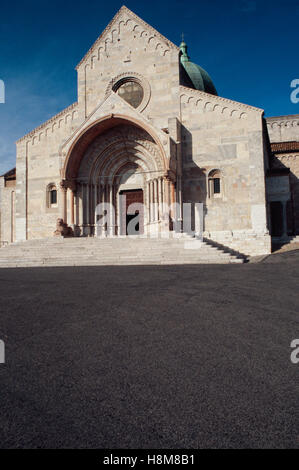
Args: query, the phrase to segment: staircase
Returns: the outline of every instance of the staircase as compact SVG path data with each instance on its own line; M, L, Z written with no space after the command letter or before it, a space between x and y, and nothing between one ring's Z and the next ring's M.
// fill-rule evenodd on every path
M219 247L213 246L207 242L202 242L194 238L187 237L163 239L153 239L138 237L121 237L119 238L74 238L70 239L56 238L41 239L15 243L0 249L0 268L17 267L43 267L66 266L93 266L126 265L168 265L191 264L213 264L244 263L244 258L226 251Z
M295 244L299 243L299 235L295 235L297 236L293 236L289 238L289 243L291 244Z

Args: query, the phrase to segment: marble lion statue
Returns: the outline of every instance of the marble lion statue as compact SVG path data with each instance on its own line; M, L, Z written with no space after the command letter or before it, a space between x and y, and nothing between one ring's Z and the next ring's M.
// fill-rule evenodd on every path
M72 228L70 227L65 223L64 222L62 218L58 218L57 221L56 227L56 231L54 232L54 236L59 237L59 236L66 237L73 237L74 235Z

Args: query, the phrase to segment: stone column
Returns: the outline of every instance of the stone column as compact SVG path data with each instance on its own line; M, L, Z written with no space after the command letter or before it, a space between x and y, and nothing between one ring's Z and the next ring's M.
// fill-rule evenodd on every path
M109 223L110 227L109 234L112 238L115 234L115 219L114 200L113 196L114 192L113 189L113 185L112 182L109 186L109 201L110 205L109 210Z
M147 186L148 184L148 221L149 225L151 223L152 215L152 209L151 205L152 201L151 194L151 181L148 181Z
M158 221L158 181L156 178L154 181L154 220L157 221Z
M70 223L73 228L74 228L75 222L75 198L74 189L71 189L70 192L70 210L71 208L70 217Z
M99 204L104 204L105 200L105 184L104 184L100 182L99 187ZM97 234L98 236L102 237L106 236L105 229L105 228L103 225L103 218L102 218L98 221L98 225ZM99 214L97 215L102 216L104 215L99 213Z
M169 180L166 178L164 178L164 201L168 206L170 205L169 188Z
M98 203L98 197L99 191L98 186L96 183L94 186L94 208L95 222L96 225L96 210Z
M108 201L107 195L108 193L108 186L105 182L103 188L103 204L107 203ZM108 221L107 224L107 228L105 223L105 226L104 224L102 230L102 234L105 238L107 235L108 225ZM107 219L107 214L106 217Z
M62 218L64 223L67 223L67 188L66 181L62 181L60 184L62 199L62 207L61 218Z
M159 220L162 221L163 215L163 178L160 177L158 180L158 184L159 202Z
M147 181L146 184L146 212L145 210L146 217L146 221L144 221L148 224L150 220L150 192L149 181Z
M77 193L78 213L78 217L77 224L79 225L81 230L81 235L83 232L83 228L84 222L83 218L84 214L84 199L83 184L80 183Z
M163 193L164 209L163 220L164 218L163 226L164 224L164 230L169 231L169 208L170 204L169 189L169 179L165 177L164 178L164 189Z
M175 187L175 183L172 181L170 181L171 198L171 204L174 204L176 201Z
M175 206L176 201L175 184L171 179L170 184L170 198L171 210L170 214L173 222L171 224L171 228L173 231L176 223L177 216L176 211L176 204Z
M155 218L154 197L154 182L153 179L150 183L150 188L151 210L151 222L154 222Z
M86 216L87 232L88 237L90 234L90 186L88 182L86 185Z
M97 236L97 207L99 199L99 185L97 184L95 184L94 189L94 236Z

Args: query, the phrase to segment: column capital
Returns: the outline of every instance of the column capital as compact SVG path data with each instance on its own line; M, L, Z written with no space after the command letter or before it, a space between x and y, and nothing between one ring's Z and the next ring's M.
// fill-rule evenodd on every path
M61 182L60 180L60 188L61 190L66 192L67 190L67 184L66 180L62 180Z
M75 191L76 189L76 182L71 180L61 180L60 182L60 186L61 190L66 191L68 190L66 189L72 189L70 190Z
M168 170L164 173L163 178L163 179L167 180L169 182L175 183L176 181L176 175L172 170Z

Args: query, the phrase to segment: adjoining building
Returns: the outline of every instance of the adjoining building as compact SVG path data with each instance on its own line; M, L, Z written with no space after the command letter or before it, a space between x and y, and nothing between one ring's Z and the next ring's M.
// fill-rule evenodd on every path
M280 239L299 233L298 165L299 137L299 116L287 116L265 119L263 110L218 96L213 80L204 69L192 62L185 41L178 47L125 7L122 7L78 65L78 101L17 141L16 169L1 176L1 244L52 237L59 217L71 229L76 237L99 236L96 209L99 203L108 202L114 205L108 226L101 227L100 236L125 236L129 219L126 209L132 203L144 203L144 210L139 219L139 234L175 229L183 230L184 203L204 203L204 237L247 255L265 254L271 252L271 235ZM162 206L177 204L165 228Z

